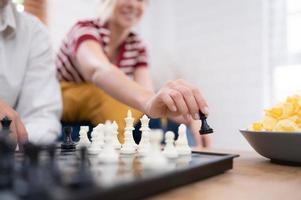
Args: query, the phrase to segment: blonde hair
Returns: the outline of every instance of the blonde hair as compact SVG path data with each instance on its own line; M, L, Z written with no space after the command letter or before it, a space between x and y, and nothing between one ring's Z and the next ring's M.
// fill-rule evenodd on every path
M105 22L112 16L113 10L116 4L116 0L102 0L101 5L99 11L99 18L104 22Z

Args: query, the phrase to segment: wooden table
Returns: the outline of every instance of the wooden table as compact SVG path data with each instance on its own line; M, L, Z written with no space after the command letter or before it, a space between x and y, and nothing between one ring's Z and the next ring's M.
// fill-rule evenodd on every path
M252 200L270 199L274 200L278 199L285 200L294 200L296 199L301 200L301 167L293 167L269 163L271 162L254 152L220 151L216 151L214 152L233 153L240 154L240 157L234 160L234 169L230 170L223 174L204 180L162 193L148 199L151 200L189 200L198 200L202 199L211 200L227 199L232 200L236 199L243 200L253 199Z

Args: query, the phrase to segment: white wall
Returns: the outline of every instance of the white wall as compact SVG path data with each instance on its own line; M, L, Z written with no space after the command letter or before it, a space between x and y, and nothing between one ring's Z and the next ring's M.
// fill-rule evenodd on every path
M208 120L209 124L216 130L213 136L215 146L219 148L246 149L250 148L240 134L238 129L248 127L251 122L260 118L263 107L263 83L266 55L264 46L265 42L265 25L263 0L229 0L225 1L219 0L151 0L149 4L146 15L142 23L138 28L149 47L151 58L152 72L157 88L166 80L181 77L197 85L205 96L209 104L211 114ZM76 19L84 17L92 17L95 9L96 0L50 0L50 27L54 43L57 48L62 36ZM68 3L72 3L72 10L67 9Z
M81 19L91 18L96 16L97 10L98 5L100 0L48 0L48 24L50 31L53 43L54 48L56 51L59 47L64 36L77 21Z

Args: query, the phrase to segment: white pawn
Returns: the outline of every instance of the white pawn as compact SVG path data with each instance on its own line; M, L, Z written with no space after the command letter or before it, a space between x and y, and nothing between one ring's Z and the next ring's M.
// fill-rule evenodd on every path
M168 162L164 155L162 154L161 149L161 141L163 137L163 133L162 131L158 129L159 130L153 130L150 136L151 151L148 152L144 160L143 159L143 163L147 169L148 168L162 170L168 165Z
M177 151L179 155L190 155L191 153L191 148L189 147L186 133L186 126L183 124L181 124L178 129L178 138L175 143Z
M99 124L95 127L97 135L98 140L96 141L102 146L103 146L105 141L104 142L105 135L104 137L105 132L104 134L105 125L101 123Z
M103 134L104 125L102 124L98 124L97 126L93 128L93 130L91 134L91 141L92 139L91 145L89 149L89 153L94 154L98 154L101 150L101 148L104 144L104 132Z
M175 136L174 132L170 131L168 131L167 133L166 131L165 138L165 142L166 144L162 153L168 158L176 158L178 157L178 153L174 145L174 142Z
M120 149L121 147L121 145L118 139L118 126L115 120L111 125L112 126L112 130L111 134L113 145L115 149Z
M87 126L80 126L79 136L78 147L84 147L82 146L89 147L91 143L89 140L88 135L89 134L87 134L89 130L89 127Z
M133 125L134 118L133 120L132 115L132 114L130 110L128 110L127 117L125 119L126 124L124 136L124 144L122 145L121 152L123 154L134 154L136 151L136 145L133 138L133 134L132 131L134 130Z
M141 138L140 142L138 146L138 151L141 156L145 156L150 150L150 129L148 125L150 120L146 115L142 115L144 116L140 119L141 123L141 129L140 127L141 134Z
M118 162L119 158L119 154L116 151L114 147L113 141L113 137L107 137L106 140L106 144L103 149L98 156L98 157L100 160L100 162L109 163L114 163ZM111 124L109 127L108 125L108 132L113 132Z

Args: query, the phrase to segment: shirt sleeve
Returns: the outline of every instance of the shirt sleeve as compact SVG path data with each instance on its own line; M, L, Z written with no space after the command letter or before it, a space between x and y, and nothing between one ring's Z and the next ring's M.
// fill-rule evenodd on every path
M79 21L73 26L67 36L68 41L69 45L68 44L70 52L70 53L72 57L75 57L77 50L81 43L87 40L93 40L101 44L101 38L98 29L92 22L93 21Z
M31 29L32 33L32 40L27 64L27 68L16 108L16 110L19 114L28 132L29 141L41 144L46 144L55 141L61 131L60 119L62 108L61 94L58 81L55 75L56 72L53 60L53 55L48 34L45 27L43 26L36 20L35 26Z

